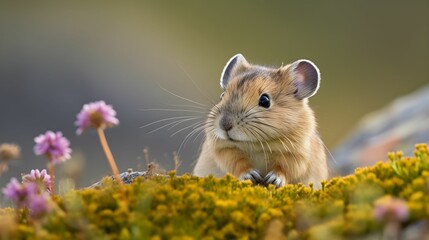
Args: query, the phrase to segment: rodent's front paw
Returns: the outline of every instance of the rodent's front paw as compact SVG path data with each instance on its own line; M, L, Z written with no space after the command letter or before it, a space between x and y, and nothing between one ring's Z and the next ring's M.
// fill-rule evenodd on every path
M274 172L272 171L270 171L265 177L263 180L263 184L266 186L269 186L267 185L272 184L278 188L279 187L281 187L285 185L286 181L284 177L280 176Z
M252 180L250 181L254 184L258 184L262 182L263 180L263 178L259 171L255 169L252 169L247 172L244 173L239 176L239 180Z

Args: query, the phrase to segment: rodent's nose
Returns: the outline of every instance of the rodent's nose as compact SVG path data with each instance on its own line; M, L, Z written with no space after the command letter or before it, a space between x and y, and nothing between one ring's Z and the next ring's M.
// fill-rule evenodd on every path
M226 116L223 116L220 121L220 126L223 130L228 131L232 129L233 128L233 124L232 119Z

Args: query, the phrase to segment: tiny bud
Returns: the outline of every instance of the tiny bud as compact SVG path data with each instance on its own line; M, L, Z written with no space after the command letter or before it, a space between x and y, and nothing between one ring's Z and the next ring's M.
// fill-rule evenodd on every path
M0 160L5 161L14 160L20 157L20 148L18 145L14 144L5 143L0 145Z

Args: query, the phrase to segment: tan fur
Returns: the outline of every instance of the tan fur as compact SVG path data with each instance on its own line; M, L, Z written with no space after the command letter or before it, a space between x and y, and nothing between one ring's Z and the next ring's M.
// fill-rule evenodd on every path
M295 88L292 82L295 76L291 70L290 65L276 69L267 68L255 65L245 64L227 86L223 98L212 110L207 121L206 134L201 153L194 170L195 176L206 176L211 174L218 177L230 173L238 178L253 169L257 169L263 177L271 171L286 183L296 183L301 182L307 184L311 182L318 186L320 181L328 177L327 163L323 143L317 132L314 114L308 104L307 99L298 100L294 95ZM220 132L219 127L220 117L226 114L232 119L234 125L230 135L235 137L234 141L220 138L216 131ZM268 93L271 97L271 106L268 110L257 106L261 93ZM242 80L247 77L246 81Z

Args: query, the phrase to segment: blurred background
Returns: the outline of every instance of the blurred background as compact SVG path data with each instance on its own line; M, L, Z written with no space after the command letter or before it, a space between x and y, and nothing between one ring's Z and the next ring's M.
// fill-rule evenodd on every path
M171 129L168 127L149 133L170 121L164 121L144 128L140 127L162 119L181 116L195 116L204 119L206 112L185 105L196 105L174 95L181 96L205 105L208 110L218 99L221 92L219 85L220 74L227 60L236 53L242 53L249 62L273 66L278 66L303 58L309 59L317 64L322 74L321 90L310 101L318 119L320 133L329 149L340 146L364 115L387 105L400 96L410 94L429 83L429 1L352 2L281 2L268 4L262 1L204 1L84 2L0 1L0 142L14 142L22 147L22 158L11 163L7 172L0 177L0 187L4 186L12 176L18 177L34 168L46 168L46 160L33 154L34 137L48 130L61 131L70 140L73 151L71 160L57 168L57 178L74 177L78 187L88 186L108 174L110 170L95 132L89 131L77 137L74 121L83 104L98 100L104 100L115 108L120 125L105 132L121 172L131 168L144 171L146 167L143 150L147 146L151 158L168 170L174 168L173 155L192 128L173 134L194 122L183 123ZM202 139L200 134L196 139L192 138L180 151L179 155L183 162L178 173L190 172L197 157ZM154 108L192 110L198 111L141 111ZM350 160L334 158L339 165ZM383 151L380 160L386 158Z

